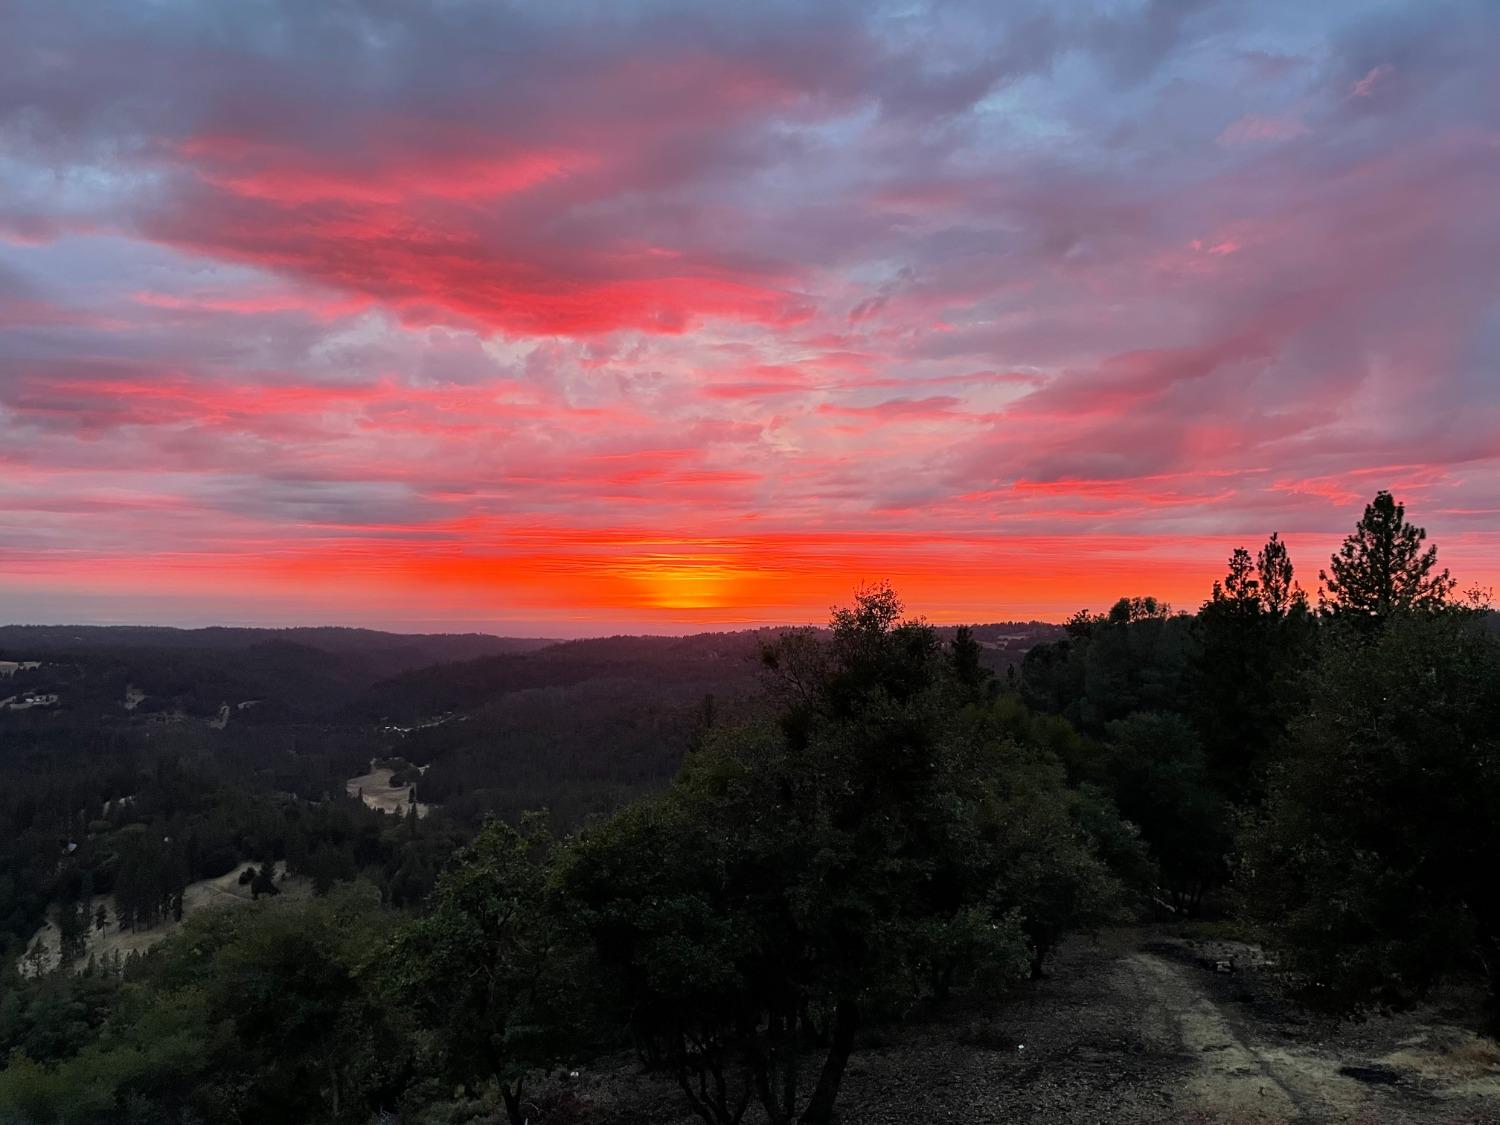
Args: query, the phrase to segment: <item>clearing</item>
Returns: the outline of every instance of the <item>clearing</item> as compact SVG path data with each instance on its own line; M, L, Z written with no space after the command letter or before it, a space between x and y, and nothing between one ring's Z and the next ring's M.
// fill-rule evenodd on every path
M392 781L395 771L390 768L375 766L376 759L372 759L368 773L346 780L346 792L348 796L361 798L368 807L384 812L393 814L400 810L404 815L413 805L409 786L393 786ZM427 816L432 810L432 805L416 801L414 805L419 818ZM425 772L425 767L419 767L420 771Z
M97 906L102 903L108 908L108 921L103 931L97 930L90 923L84 954L69 965L75 971L83 970L91 953L98 962L117 954L123 959L133 952L144 952L175 932L182 924L168 919L149 929L121 930L117 923L117 906L112 896L97 896L87 903L88 918L92 919ZM236 905L252 901L251 887L238 881L241 874L253 864L243 863L223 876L191 883L183 891L183 918L207 908ZM49 920L38 929L26 946L28 951L18 962L18 971L24 976L40 975L59 967L61 935L55 922L55 911L49 909ZM281 897L309 897L312 891L311 880L298 876L286 877L284 862L275 864L275 881Z

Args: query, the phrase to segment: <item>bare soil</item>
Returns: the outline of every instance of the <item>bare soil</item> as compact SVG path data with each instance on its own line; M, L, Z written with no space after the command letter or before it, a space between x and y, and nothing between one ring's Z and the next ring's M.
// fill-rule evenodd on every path
M1474 1032L1472 999L1454 994L1404 1016L1336 1026L1312 1019L1280 997L1270 970L1251 947L1199 942L1157 931L1123 931L1066 945L1052 965L1049 978L1026 986L1004 1004L960 1003L897 1027L874 1030L853 1057L840 1098L841 1120L852 1125L995 1125L1030 1122L1075 1125L1354 1123L1358 1125L1500 1125L1500 1047ZM579 1121L612 1125L691 1125L675 1086L618 1062L584 1073L561 1090L538 1091L540 1101L565 1096Z

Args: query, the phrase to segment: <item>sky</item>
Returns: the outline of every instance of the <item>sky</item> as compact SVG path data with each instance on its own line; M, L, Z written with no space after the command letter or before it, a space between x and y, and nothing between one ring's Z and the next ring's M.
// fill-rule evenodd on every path
M568 635L627 630L667 632L818 620L862 584L890 580L912 610L938 622L1061 617L1135 594L1197 606L1233 547L1282 533L1306 588L1377 489L1395 491L1462 585L1500 585L1500 5L1490 0L1113 0L1109 2L505 3L494 0L0 0L0 621L277 624L330 623Z

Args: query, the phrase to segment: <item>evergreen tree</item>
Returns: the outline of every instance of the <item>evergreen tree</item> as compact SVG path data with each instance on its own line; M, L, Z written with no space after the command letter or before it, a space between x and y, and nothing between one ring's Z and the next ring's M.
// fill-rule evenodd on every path
M1242 547L1236 547L1229 558L1227 577L1221 582L1215 582L1211 599L1217 603L1227 602L1247 607L1247 612L1257 612L1260 604L1259 580L1255 577L1254 564L1248 551Z
M954 676L961 692L969 702L982 699L993 673L981 664L981 647L968 625L959 627L950 646L950 655Z
M1211 598L1201 609L1194 624L1198 642L1187 702L1207 755L1209 777L1221 794L1236 805L1254 804L1261 793L1261 775L1302 694L1301 679L1310 659L1313 624L1301 589L1295 584L1292 564L1284 543L1274 533L1252 562L1249 551L1238 547L1231 556L1226 580L1215 583Z
M1382 619L1400 610L1433 610L1446 604L1456 584L1446 569L1434 574L1438 554L1435 546L1425 546L1426 530L1406 522L1403 504L1397 503L1389 492L1379 491L1354 530L1330 561L1330 569L1319 573L1325 589L1319 601L1327 612Z
M1400 614L1372 636L1335 622L1322 642L1309 708L1291 727L1291 750L1246 838L1241 884L1244 905L1282 955L1289 976L1310 1003L1339 1012L1407 1006L1438 981L1479 969L1487 978L1500 1028L1500 882L1495 879L1494 860L1500 845L1500 671L1500 641L1488 633L1482 611L1451 609L1431 614Z
M1297 607L1306 605L1306 595L1295 581L1294 570L1287 547L1277 533L1273 534L1258 554L1256 560L1261 605L1266 612L1277 617L1284 617Z

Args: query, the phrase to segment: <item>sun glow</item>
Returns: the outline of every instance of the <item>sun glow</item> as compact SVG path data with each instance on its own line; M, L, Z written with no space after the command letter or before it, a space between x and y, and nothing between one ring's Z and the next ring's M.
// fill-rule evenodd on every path
M642 589L642 603L650 608L664 610L692 610L721 609L737 604L739 592L750 572L725 560L699 555L685 556L651 556L628 565L625 570Z

